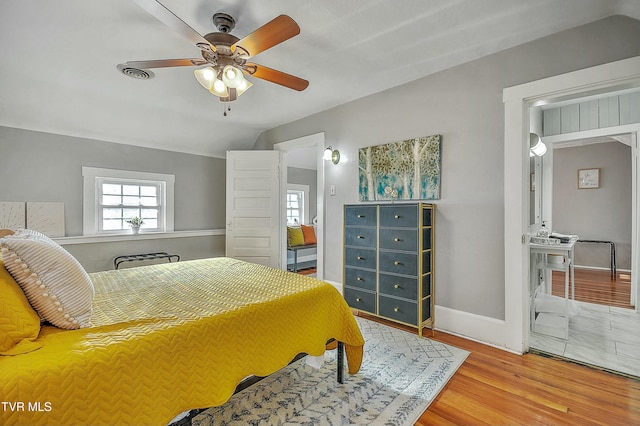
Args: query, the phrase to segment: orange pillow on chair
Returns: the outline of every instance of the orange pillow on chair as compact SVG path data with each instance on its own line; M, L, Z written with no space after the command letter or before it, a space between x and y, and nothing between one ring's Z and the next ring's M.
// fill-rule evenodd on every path
M305 225L301 225L301 228L303 233L304 241L305 245L313 244L317 244L317 241L314 227L312 226Z

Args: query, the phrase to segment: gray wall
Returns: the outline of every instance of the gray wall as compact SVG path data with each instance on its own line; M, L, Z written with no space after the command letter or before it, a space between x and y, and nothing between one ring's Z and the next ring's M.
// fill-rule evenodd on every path
M0 201L62 201L65 206L65 227L67 236L82 236L82 212L83 180L81 170L83 166L175 174L175 230L225 229L225 160L221 159L125 145L88 139L4 127L0 127L0 174L3 184L0 188ZM143 240L132 246L120 243L109 243L101 248L100 244L83 244L67 249L79 255L85 268L91 271L104 269L105 259L114 252L121 254L155 251L171 251L177 245L182 249L181 253L185 258L204 257L224 254L224 243L217 242L203 245L211 249L204 250L201 242L194 242L191 251L186 238L177 243L166 240Z
M293 167L287 167L287 177L288 183L294 184L309 185L309 221L311 222L313 218L317 215L317 172L318 171Z
M631 147L618 142L610 142L554 150L553 171L553 230L561 233L576 234L583 239L615 241L616 245L616 262L619 269L631 269L632 178ZM609 268L609 245L578 243L575 251L576 265ZM600 189L577 189L577 170L586 168L600 168Z
M73 244L64 243L64 248L74 256L88 272L94 272L108 270L115 268L113 262L116 257L122 255L155 252L164 252L180 255L180 260L189 260L202 258L219 257L225 255L225 236L221 235L209 236L170 238L147 240L138 240L132 239L127 241ZM133 262L125 262L120 265L118 269L155 263L168 262L164 259L155 261Z
M504 320L505 304L504 287L504 199L503 195L504 125L503 88L625 58L640 55L640 22L627 17L615 16L563 32L461 65L375 95L369 96L264 132L255 144L255 149L268 149L276 143L319 132L325 132L326 144L339 149L342 155L340 165L325 166L325 191L332 185L336 185L336 196L325 193L325 224L326 234L325 279L342 282L342 211L344 203L358 203L358 177L357 148L425 135L442 134L442 199L437 201L436 244L436 305Z

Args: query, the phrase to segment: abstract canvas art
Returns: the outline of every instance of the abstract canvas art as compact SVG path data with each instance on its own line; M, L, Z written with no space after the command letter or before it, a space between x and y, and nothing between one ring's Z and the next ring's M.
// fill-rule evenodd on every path
M394 200L436 200L440 198L441 152L441 135L432 135L363 148L359 149L359 201Z

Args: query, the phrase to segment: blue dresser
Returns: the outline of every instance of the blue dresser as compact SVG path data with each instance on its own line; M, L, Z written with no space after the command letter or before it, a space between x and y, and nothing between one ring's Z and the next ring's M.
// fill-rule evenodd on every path
M424 203L412 203L410 204L361 204L344 206L344 259L343 290L346 301L354 309L418 328L420 336L424 327L433 329L434 321L434 255L435 205Z

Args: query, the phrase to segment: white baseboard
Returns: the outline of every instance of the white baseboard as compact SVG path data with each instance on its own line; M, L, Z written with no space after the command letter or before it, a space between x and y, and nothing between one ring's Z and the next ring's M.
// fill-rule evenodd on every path
M500 320L436 305L435 308L435 329L441 331L517 354L521 354L521 352L514 351L506 347L506 341L505 324L504 320ZM334 281L323 280L335 286L342 295L342 284Z
M441 331L501 349L507 351L520 354L520 353L507 348L505 338L505 321L436 305L435 308L435 326L436 330Z

